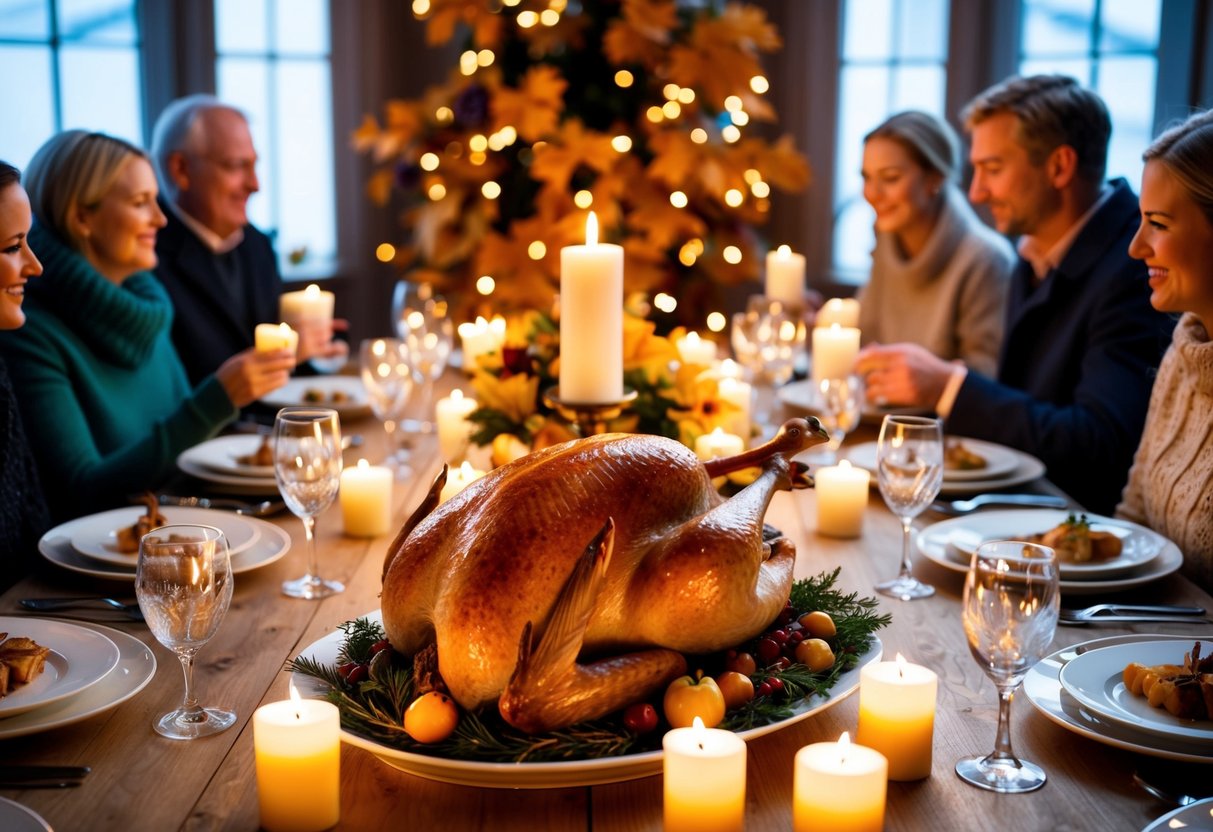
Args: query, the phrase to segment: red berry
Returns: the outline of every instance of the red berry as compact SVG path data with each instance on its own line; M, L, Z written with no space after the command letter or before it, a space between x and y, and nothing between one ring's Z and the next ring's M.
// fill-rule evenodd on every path
M797 644L803 640L805 636L803 632L797 630L789 633L789 640L793 645Z
M351 685L356 684L367 679L368 675L368 669L367 665L361 664L356 664L349 672L345 679Z
M782 629L777 629L771 633L771 637L777 644L783 644L787 642L788 638L788 633Z
M385 638L378 641L373 644L370 649L371 654L375 655L384 650L392 648L391 647L390 641Z
M793 662L786 656L780 655L769 665L781 670L788 668Z
M781 652L779 643L770 638L762 638L758 643L757 650L759 657L764 663L768 663L774 660Z
M350 673L359 665L353 661L337 666L337 673L344 679L348 680Z
M772 677L766 682L774 692L781 692L784 688L784 684L783 680L777 677Z
M756 696L768 696L773 692L769 680L759 684L756 690Z
M626 729L637 734L647 733L654 730L657 726L658 722L657 712L651 704L645 703L637 703L628 707L624 713L623 722Z

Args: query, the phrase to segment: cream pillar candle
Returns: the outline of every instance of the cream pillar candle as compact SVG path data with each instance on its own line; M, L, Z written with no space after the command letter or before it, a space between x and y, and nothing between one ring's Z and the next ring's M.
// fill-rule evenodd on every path
M746 764L746 747L744 741L730 731L704 728L702 721L697 716L692 727L669 730L663 737L664 802L663 806L664 832L740 832L744 827Z
M458 330L462 346L464 370L470 373L475 367L480 356L500 351L504 343L506 334L506 320L500 316L495 316L489 321L479 315L475 322L466 322L459 325Z
M734 433L747 442L751 434L751 410L752 388L749 383L730 377L726 377L719 380L717 388L720 400L731 405L736 409L724 422L723 426L727 432Z
M708 461L713 459L738 455L744 451L745 444L742 438L734 434L724 432L722 428L718 427L709 433L703 434L696 438L695 445L695 453L701 460Z
M440 495L440 503L445 502L476 480L484 476L485 472L473 468L469 462L465 461L457 468L451 468L448 472L448 477Z
M303 321L313 321L332 322L335 305L335 296L333 292L321 290L317 284L311 284L301 291L281 293L279 300L280 316L282 320L291 323L297 330Z
M697 332L691 331L684 337L676 340L676 344L682 363L704 366L711 365L715 360L717 352L717 343L711 340L701 339Z
M295 353L298 343L298 333L284 322L280 324L258 324L255 328L255 349L259 352L273 351L285 348Z
M834 298L827 301L818 312L815 321L815 327L828 327L834 324L844 327L859 327L860 306L858 300L851 298Z
M815 382L823 379L844 377L852 373L860 342L860 330L852 327L842 327L835 323L828 327L815 327L812 334L812 377Z
M776 251L767 253L766 262L765 295L772 300L777 300L796 308L804 303L805 283L805 256L792 252L789 246L781 244Z
M845 732L837 743L817 743L801 748L795 756L793 795L793 832L813 832L817 830L831 830L835 832L880 832L883 827L887 788L888 765L883 755L867 747L850 743Z
M441 459L448 462L460 460L465 454L474 426L467 417L479 407L476 400L465 396L461 390L455 388L449 397L439 399L436 406L437 430Z
M564 247L561 252L559 396L563 401L573 403L600 403L619 402L623 397L623 251L622 246L598 243L597 217L591 211L587 220L585 245Z
M254 752L261 827L272 832L317 832L337 825L340 814L340 730L338 709L332 703L316 700L302 700L292 687L293 700L271 703L258 708L253 715Z
M358 537L373 537L386 534L390 531L393 473L388 467L371 466L362 458L355 467L346 468L341 472L339 496L345 534Z
M817 468L814 474L814 489L817 505L817 530L819 534L842 538L853 538L861 535L863 519L869 496L870 475L867 470L853 467L849 461L843 459L838 466Z
M744 380L746 376L745 368L732 359L725 359L714 364L713 371L719 378L733 378L739 380Z
M861 671L859 715L857 741L880 752L888 759L890 780L907 781L925 778L931 774L933 731L937 691L937 675L926 667L908 663L899 653L894 662L876 662L866 665Z

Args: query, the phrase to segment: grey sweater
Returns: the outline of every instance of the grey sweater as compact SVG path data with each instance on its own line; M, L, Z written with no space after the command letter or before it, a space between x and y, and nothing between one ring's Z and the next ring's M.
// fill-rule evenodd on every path
M878 232L869 283L859 291L861 336L864 343L915 343L946 360L960 359L971 369L994 376L1004 329L1007 284L1016 256L1007 240L982 223L959 190L949 184L938 222L924 249L911 259L904 258L892 234Z

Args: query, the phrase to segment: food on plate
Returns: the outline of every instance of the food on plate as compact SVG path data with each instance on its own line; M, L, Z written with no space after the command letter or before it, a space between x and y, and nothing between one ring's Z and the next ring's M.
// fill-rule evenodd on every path
M1022 538L1026 542L1041 544L1053 548L1059 561L1067 563L1094 563L1110 560L1121 555L1123 545L1119 537L1112 533L1093 530L1085 514L1077 515L1069 514L1065 520L1055 528Z
M261 441L254 453L237 456L235 460L237 464L249 466L262 467L272 467L274 463L273 456L273 448L271 438L268 434L261 437Z
M792 419L766 444L738 456L702 462L682 443L654 435L606 434L555 445L494 470L439 506L445 476L440 474L427 497L399 533L385 560L382 597L383 626L394 649L413 658L418 675L438 673L455 701L469 711L495 701L505 721L530 734L553 730L605 715L653 697L688 669L683 653L704 654L737 646L763 631L785 609L793 582L794 543L773 530L765 536L763 518L774 491L809 487L806 469L791 457L828 438L816 420ZM753 466L764 469L755 482L727 501L712 487L711 478ZM582 653L595 658L579 664Z
M8 638L8 633L0 633L0 679L0 697L7 695L18 685L28 683L43 672L46 659L51 652L49 648L39 645L31 639L24 637Z
M988 463L987 459L966 446L962 440L956 439L948 439L945 444L944 457L944 470L963 471L977 470L987 467Z
M1136 663L1129 663L1121 676L1127 690L1132 694L1145 697L1151 706L1164 708L1174 716L1186 719L1213 720L1213 655L1200 658L1201 642L1197 641L1190 652L1184 654L1184 665L1167 664L1146 666Z
M707 728L714 728L723 720L726 712L726 700L716 681L711 677L706 677L700 669L694 678L686 674L672 681L667 688L663 700L663 709L666 720L672 728L691 727L698 717Z
M150 531L161 526L167 525L168 521L160 511L156 495L151 492L146 492L141 499L147 509L145 513L139 517L133 525L116 530L116 551L125 554L138 554L140 539Z
M302 400L307 403L314 403L318 404L325 403L340 404L350 401L351 397L346 391L339 389L328 391L318 388L312 387L305 390L302 395Z

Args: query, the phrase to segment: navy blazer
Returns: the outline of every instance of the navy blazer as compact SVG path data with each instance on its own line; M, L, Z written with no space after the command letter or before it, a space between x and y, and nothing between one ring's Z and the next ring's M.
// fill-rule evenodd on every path
M1036 287L1031 266L1021 258L1012 276L1006 328L997 381L969 371L947 420L948 433L1003 443L1039 457L1047 466L1049 478L1089 510L1110 515L1121 494L1145 421L1154 377L1176 320L1150 307L1146 267L1128 256L1128 246L1139 225L1138 200L1123 179L1112 181L1113 193L1082 229L1060 264Z
M251 225L245 225L243 241L229 253L215 254L180 220L175 211L162 202L161 206L169 222L158 234L156 245L158 264L153 273L167 289L174 307L172 340L193 384L210 375L228 358L254 345L254 331L258 323L278 322L282 280L270 239Z

